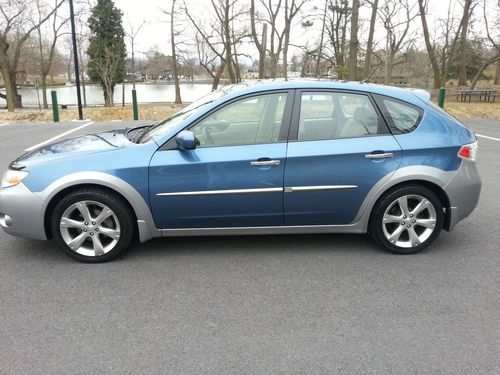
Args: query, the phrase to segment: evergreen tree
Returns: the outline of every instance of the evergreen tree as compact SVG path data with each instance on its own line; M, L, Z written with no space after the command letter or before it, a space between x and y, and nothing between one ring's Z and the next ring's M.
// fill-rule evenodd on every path
M102 88L105 102L105 106L113 106L113 94L116 83L123 81L126 52L124 40L124 30L122 24L122 12L114 4L113 0L98 0L96 5L92 9L92 13L88 20L88 25L90 29L91 33L90 41L87 53L89 55L88 74L91 79L99 82Z

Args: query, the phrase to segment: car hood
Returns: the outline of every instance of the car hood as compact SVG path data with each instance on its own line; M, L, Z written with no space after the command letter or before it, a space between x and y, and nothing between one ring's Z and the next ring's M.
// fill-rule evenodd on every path
M89 134L82 136L66 139L41 146L24 154L13 162L13 164L19 163L21 164L26 161L30 161L36 159L50 159L66 157L77 155L85 153L99 152L109 150L127 147L135 144L129 140L126 135L129 129L119 129L111 131Z

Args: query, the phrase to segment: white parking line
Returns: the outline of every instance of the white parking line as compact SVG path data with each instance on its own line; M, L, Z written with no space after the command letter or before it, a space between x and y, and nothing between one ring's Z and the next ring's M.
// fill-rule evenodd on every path
M500 143L500 138L496 138L492 137L479 134L476 134L477 138L478 137L484 138L496 141L499 141Z
M74 132L90 125L94 123L93 121L88 123L87 123L76 128L63 133L47 140L35 145L24 150L26 151L30 151L39 147L45 145L54 141L58 139Z
M0 126L2 126L10 124L11 123L8 122L0 124Z

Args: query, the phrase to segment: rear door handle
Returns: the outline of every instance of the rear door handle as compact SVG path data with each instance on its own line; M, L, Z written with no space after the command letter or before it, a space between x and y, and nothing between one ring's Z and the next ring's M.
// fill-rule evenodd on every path
M392 153L389 152L385 153L374 153L366 154L365 157L367 159L380 159L387 158L391 158L395 155Z
M250 165L253 166L276 166L280 164L280 160L265 160L263 161L251 161Z

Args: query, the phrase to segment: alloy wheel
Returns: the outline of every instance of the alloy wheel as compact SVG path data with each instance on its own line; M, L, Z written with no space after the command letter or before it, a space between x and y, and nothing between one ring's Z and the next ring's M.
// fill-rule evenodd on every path
M85 256L95 257L104 255L113 249L119 241L121 233L119 220L115 213L108 207L100 202L86 200L74 203L65 210L62 216L59 224L61 236L68 247L75 252Z
M419 195L405 195L398 198L391 203L385 211L382 220L382 226L383 232L387 240L394 245L403 248L410 248L418 246L422 244L431 236L435 229L437 220L436 209L429 199Z

